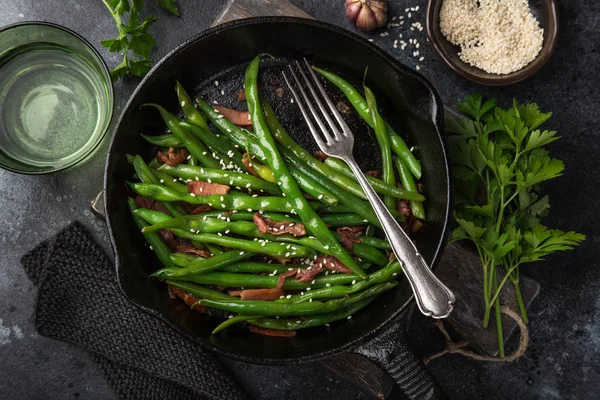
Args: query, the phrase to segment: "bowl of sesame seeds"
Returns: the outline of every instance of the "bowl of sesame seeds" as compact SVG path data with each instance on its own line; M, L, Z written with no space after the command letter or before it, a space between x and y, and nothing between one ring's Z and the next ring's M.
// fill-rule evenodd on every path
M427 7L426 27L428 38L443 61L453 70L461 76L474 82L490 86L498 86L512 84L523 80L535 74L551 57L555 49L558 36L557 0L430 0Z

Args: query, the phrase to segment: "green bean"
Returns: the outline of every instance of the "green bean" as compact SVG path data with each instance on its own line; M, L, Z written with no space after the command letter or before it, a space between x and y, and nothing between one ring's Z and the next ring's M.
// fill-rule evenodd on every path
M188 194L188 186L184 184L178 182L178 180L160 170L154 169L152 171L156 177L159 181L159 183L169 188L177 191L184 194Z
M304 224L325 246L339 260L348 268L360 276L366 278L366 275L352 257L340 244L331 233L325 224L305 199L293 177L289 172L278 149L274 139L270 132L261 108L258 90L258 75L260 55L251 61L246 71L245 80L246 97L249 111L253 125L255 135L260 147L264 149L268 162L284 194L292 200L297 212Z
M142 196L155 200L164 201L183 201L187 203L196 205L205 204L226 210L259 210L294 213L296 212L291 202L287 198L270 196L256 197L236 195L225 195L197 196L187 195L159 185L127 182L134 191ZM313 203L313 207L318 207L318 203Z
M313 69L323 76L342 91L359 114L369 126L374 127L373 120L369 112L370 111L366 101L356 89L349 83L342 78L332 73L313 66ZM397 155L405 161L410 170L418 180L421 176L421 166L418 160L409 149L404 141L393 129L388 123L385 123L387 132L390 138L392 148Z
M255 274L266 273L276 275L286 272L289 268L296 269L302 267L294 264L290 264L282 265L284 264L265 263L249 261L244 262L240 262L230 265L224 267L219 270L223 272L238 273L250 273Z
M326 299L339 298L357 293L375 285L383 283L394 279L401 270L400 265L398 261L393 261L383 268L369 275L369 279L357 281L348 286L340 285L331 286L309 291L305 291L299 294L292 295L290 299L285 299L294 302L293 303L319 299Z
M228 287L261 288L276 288L278 284L278 276L268 276L238 273L218 272L214 271L204 274L186 277L186 280L192 282L200 284ZM314 280L314 283L310 282L299 282L295 279L286 279L283 288L287 290L305 290L322 287L328 284L333 285L342 285L362 278L355 274L342 274L341 273L317 276Z
M364 244L375 248L387 250L391 250L391 246L387 240L377 238L364 235L364 236L357 237L360 242L360 244ZM335 234L337 239L341 241L342 236L336 232Z
M382 161L383 181L388 185L396 187L396 181L392 157L392 152L390 143L390 139L386 131L385 123L377 108L377 103L374 95L370 88L365 85L363 85L370 113L373 120L374 130L380 149ZM388 209L396 209L396 199L388 195L384 195L384 203Z
M268 126L276 140L282 145L279 148L283 155L289 158L291 154L308 166L316 171L348 192L363 199L366 199L364 192L358 183L351 179L328 167L327 165L313 157L310 153L294 141L280 124L270 106L265 113ZM423 196L417 193L407 191L385 183L375 182L371 182L374 189L379 193L385 195L389 195L398 198L402 198L422 200Z
M335 299L324 302L315 301L311 302L287 303L273 301L251 300L216 300L200 299L196 304L227 311L245 314L272 316L286 316L295 315L299 316L319 314L337 311L343 308L384 292L391 289L397 285L397 282L387 282L367 289L348 298Z
M396 159L396 165L400 179L401 183L406 189L411 190L418 191L417 185L412 175L403 160L398 157ZM422 202L414 201L410 201L410 206L412 213L415 217L425 221L425 212L424 207Z
M236 166L242 171L248 170L242 162L242 156L238 150L231 147L230 143L227 141L209 131L205 130L198 126L185 121L180 121L179 124L182 128L192 133L205 143L212 152L217 154L222 158L224 167L228 169L233 169L233 166Z
M222 116L222 115L201 98L197 96L196 101L199 107L222 134L228 137L233 143L241 148L246 149L251 154L257 157L262 161L266 161L266 156L263 150L256 141L250 139L245 130L235 125Z
M230 248L233 248L245 251L266 254L273 257L290 258L313 258L316 254L314 250L306 246L298 245L288 248L280 243L271 242L261 243L257 241L247 240L216 234L198 234L182 229L171 229L175 235L197 241L203 243L211 243Z
M295 168L304 173L311 178L322 185L337 197L340 203L352 211L366 219L370 222L380 227L380 223L370 204L348 192L321 175L321 174L303 163L294 156L291 156L287 158L291 163L290 170Z
M170 257L171 251L164 241L162 239L158 233L143 233L144 238L145 238L161 263L166 267L171 267L176 268L176 265L171 261ZM143 219L136 215L137 206L134 199L128 197L127 203L136 224L141 231L147 224Z
M166 282L170 285L181 289L198 298L208 299L215 300L229 300L233 298L228 295L218 291L206 288L196 284L182 281L168 280L167 278Z
M141 135L145 140L154 145L162 147L170 147L177 148L184 147L182 142L174 134L168 133L169 134L155 135L151 136L147 135Z
M261 318L256 316L239 315L237 316L231 316L233 317L227 319L217 326L212 332L212 334L215 334L223 330L232 325L240 322L247 321L252 319Z
M159 180L154 174L152 170L147 165L144 161L140 155L136 155L133 160L133 165L137 175L142 182L146 183L155 184L159 184ZM165 202L162 203L172 216L176 217L181 216L185 214L179 205L173 203Z
M214 255L218 255L224 253L224 250L219 246L215 244L209 243L205 243L205 245L210 252Z
M162 223L167 221L171 221L173 218L169 215L162 212L144 208L137 208L133 213L138 217L144 220L145 222L153 225ZM152 226L145 226L146 229ZM148 233L152 231L145 230Z
M261 318L259 319L255 316L238 316L239 318L225 325L221 330L235 323L245 320L251 324L262 328L280 330L297 330L324 325L328 325L329 323L348 318L362 309L372 302L376 296L371 296L334 312L305 316L301 318ZM230 321L238 317L234 317L228 320Z
M185 115L188 120L206 130L210 129L209 128L205 119L197 109L195 108L191 99L179 81L176 82L176 92L182 109Z
M189 254L177 253L170 254L171 261L179 267L173 268L163 268L150 275L156 278L177 278L181 279L189 275L200 274L215 270L238 261L252 257L256 253L246 252L241 252L237 250L233 250L208 258L203 258Z
M167 126L177 138L179 138L189 152L198 159L201 164L207 167L214 168L220 168L219 163L212 157L208 155L208 151L204 144L197 138L187 132L179 126L179 119L161 106L153 103L149 103L144 105L156 108L160 113Z
M192 180L199 180L212 182L232 186L239 188L245 188L257 191L265 192L277 195L281 195L281 191L278 185L263 180L252 175L230 171L224 171L220 169L216 169L197 167L181 164L174 166L169 166L165 164L160 170L172 176Z

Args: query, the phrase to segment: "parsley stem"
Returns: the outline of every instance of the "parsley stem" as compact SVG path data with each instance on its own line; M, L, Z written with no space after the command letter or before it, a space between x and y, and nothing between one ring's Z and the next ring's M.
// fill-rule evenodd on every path
M527 325L528 323L528 318L526 308L524 304L520 288L518 274L516 277L511 275L511 279L514 285L517 301L523 320Z
M514 283L514 277L513 279L512 272L518 267L519 263L517 263L509 268L507 272L498 286L496 291L494 295L490 301L490 303L493 303L500 294L501 291L507 279L508 279L510 276ZM518 287L518 282L517 285Z
M504 353L504 345L503 334L501 314L500 307L500 302L499 298L496 298L495 303L496 325L497 329L498 345L498 353L500 358L504 358L505 354ZM496 278L494 278L494 286L498 287L497 286Z

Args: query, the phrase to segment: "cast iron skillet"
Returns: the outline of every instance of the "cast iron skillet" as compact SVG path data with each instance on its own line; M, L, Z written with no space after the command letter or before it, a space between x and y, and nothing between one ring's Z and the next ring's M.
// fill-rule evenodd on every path
M283 124L298 141L311 150L315 147L295 106L289 102L289 89L282 100L274 97L274 88L282 87L281 70L290 60L305 57L312 63L356 79L354 83L360 84L365 68L369 66L367 82L376 92L384 116L407 140L422 163L428 214L427 226L415 237L419 250L430 264L435 266L441 256L448 234L452 194L446 146L442 131L443 110L440 98L433 86L421 75L399 63L375 46L354 34L325 23L303 19L279 17L262 17L233 22L208 30L182 44L158 63L136 89L119 119L109 152L105 177L106 212L111 239L116 255L116 270L120 287L127 298L145 311L162 319L184 335L218 354L251 363L292 363L312 360L355 348L380 333L386 323L406 309L411 303L411 291L406 281L396 290L384 294L350 320L335 323L329 328L315 328L299 332L295 338L268 338L253 334L242 328L232 329L213 337L210 333L219 321L215 318L191 311L180 302L169 299L164 284L147 277L159 266L155 256L146 247L127 209L126 199L129 194L124 181L132 178L133 170L126 160L125 153L138 153L149 157L154 150L140 137L140 133L155 134L164 130L164 125L154 110L139 107L146 102L158 102L177 114L179 109L174 91L175 81L179 81L194 94L201 93L207 100L240 107L235 98L235 91L242 88L244 68L256 54L267 52L279 58L261 63L262 83ZM357 141L355 156L364 169L377 167L379 162L374 139L363 124L349 116ZM337 100L344 100L333 88L330 92Z

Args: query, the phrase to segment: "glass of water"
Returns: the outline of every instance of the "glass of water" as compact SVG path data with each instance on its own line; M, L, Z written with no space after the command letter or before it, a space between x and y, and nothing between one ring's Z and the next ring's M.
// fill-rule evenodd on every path
M99 54L87 41L77 34L61 26L42 22L24 22L0 29L0 167L17 172L32 174L40 174L58 171L80 163L92 155L104 137L112 119L114 97L109 71Z

